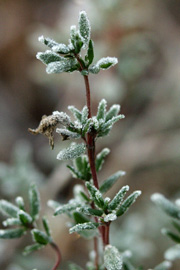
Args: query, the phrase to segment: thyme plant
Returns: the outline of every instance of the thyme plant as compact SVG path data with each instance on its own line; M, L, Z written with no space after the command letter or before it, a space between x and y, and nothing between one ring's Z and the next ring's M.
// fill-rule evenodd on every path
M88 270L118 270L122 269L127 270L142 269L133 266L129 260L129 253L125 252L120 252L116 247L111 244L109 237L110 227L112 222L124 215L140 195L141 191L137 190L126 196L129 190L129 185L123 186L113 198L106 197L106 192L126 173L121 170L106 178L101 185L99 184L97 174L102 168L106 157L111 151L107 148L102 149L100 153L96 154L96 144L99 138L108 135L116 122L124 118L124 114L119 114L120 110L120 105L114 104L108 110L106 100L102 99L99 103L96 115L93 114L91 108L91 93L89 81L89 74L98 74L100 70L107 70L119 62L116 57L105 57L94 63L94 44L91 38L91 30L90 23L85 11L80 11L78 26L72 25L70 31L70 39L68 45L63 44L42 36L38 40L50 49L37 53L37 58L46 65L46 71L48 74L78 71L85 81L86 105L80 110L73 106L67 107L74 118L74 122L67 113L63 112L55 111L50 116L43 116L38 128L28 130L34 134L42 134L48 137L50 146L54 148L54 141L53 134L55 130L61 135L63 141L68 140L77 140L77 142L72 142L70 146L60 151L56 158L59 160L73 160L72 165L67 165L73 177L82 180L82 185L75 185L74 190L74 197L63 206L57 202L50 200L47 204L54 209L54 216L65 214L71 219L70 233L77 233L81 236L88 239L92 239L94 244L93 258L86 266ZM25 247L24 252L25 255L49 245L53 248L57 255L57 259L52 270L58 269L61 261L61 256L60 249L53 239L50 230L46 217L42 217L42 230L39 221L40 199L38 190L34 183L30 185L29 192L29 212L22 197L17 197L14 204L4 200L0 200L0 209L2 213L8 217L3 223L4 226L13 226L10 229L0 230L0 238L7 239L21 237L29 231L31 232L34 244ZM153 269L160 270L165 270L169 268L170 264L164 262ZM180 219L180 209L171 207L173 217ZM180 243L180 237L166 230L163 232ZM75 264L69 264L69 270L79 270L82 268ZM170 205L163 201L160 205L165 205L168 210ZM154 195L154 201L160 201L158 195ZM179 230L180 224L174 223L174 226Z

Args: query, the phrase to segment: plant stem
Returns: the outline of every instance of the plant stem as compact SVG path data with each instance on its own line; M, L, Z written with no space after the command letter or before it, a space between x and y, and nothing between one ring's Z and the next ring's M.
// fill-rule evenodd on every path
M58 247L55 243L52 243L50 244L51 246L55 251L57 255L57 259L55 264L52 269L53 270L57 270L57 268L60 264L61 260L61 255L60 251Z

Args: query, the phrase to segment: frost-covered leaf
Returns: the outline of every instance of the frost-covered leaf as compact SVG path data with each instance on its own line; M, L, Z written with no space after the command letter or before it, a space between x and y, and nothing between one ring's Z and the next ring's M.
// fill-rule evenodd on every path
M111 106L109 110L106 114L105 122L106 120L106 122L113 118L113 117L117 116L120 111L120 105L116 104L115 104Z
M68 54L70 52L70 48L66 45L62 43L58 43L58 44L53 46L52 48L52 52L53 51L57 53L64 54Z
M83 154L86 150L86 145L83 143L79 144L73 144L68 148L64 149L58 153L60 154L57 155L57 159L62 160L68 160L77 158Z
M107 270L120 270L122 267L122 258L117 248L113 246L109 245L108 244L105 248L104 255L104 266L105 266Z
M73 215L75 222L78 224L90 222L90 220L82 214L78 212L74 212Z
M178 219L180 219L180 208L167 199L161 194L157 193L156 193L151 196L151 200L158 206L167 214L171 217Z
M60 203L53 200L49 200L47 204L48 206L55 210L60 206Z
M45 216L42 218L43 226L44 228L47 235L47 236L51 237L51 232L49 227L49 223L46 217Z
M63 140L74 139L78 139L82 136L81 135L75 132L72 132L66 129L57 128L56 131L58 133L62 136Z
M90 182L86 182L86 186L91 197L91 198L94 202L99 208L103 208L105 204L103 197L100 191L92 184Z
M180 259L180 244L179 244L177 245L176 245L172 247L167 250L166 251L164 255L166 260L175 261L173 260Z
M154 270L167 270L171 268L172 267L172 263L168 261L165 261L161 263L154 268Z
M116 182L120 177L125 175L125 172L123 171L120 171L116 172L116 173L112 175L104 181L100 187L100 191L103 193L107 192Z
M114 57L106 57L101 59L96 63L96 67L97 66L101 69L107 69L117 64L118 63L118 59Z
M91 179L91 175L89 163L87 155L81 155L81 156L75 159L73 163L74 165L74 173L78 176L77 178L87 181L89 181Z
M33 219L32 218L29 214L22 210L21 209L18 213L18 215L19 219L24 226L26 226L32 223Z
M89 72L93 73L91 74L95 74L99 73L100 69L100 67L96 65L91 65L93 66L90 66L88 70L89 70Z
M71 173L73 178L82 179L82 176L73 166L67 165L67 169L68 167Z
M82 38L85 45L87 46L89 42L90 38L90 33L91 29L90 28L90 24L89 20L85 11L81 11L79 15L79 32Z
M68 108L72 113L77 121L81 122L82 113L76 108L73 106L68 106Z
M85 230L92 230L96 229L99 225L98 223L88 222L80 224L78 224L76 225L71 228L70 228L69 232L71 233L78 232L78 233Z
M120 205L124 198L126 194L129 190L129 186L127 185L125 186L123 186L115 196L109 204L108 208L111 210L114 210Z
M25 256L29 254L34 251L38 250L44 247L45 246L37 243L35 243L35 244L27 246L25 248L23 252L24 257Z
M21 222L18 218L10 218L4 221L3 222L3 226L7 227L7 226L22 225Z
M25 233L25 229L23 228L17 228L15 229L10 229L4 230L0 230L0 238L3 239L10 239L19 238Z
M104 99L103 99L99 102L97 116L96 115L97 119L98 120L102 119L105 120L106 110L107 105L107 101Z
M180 236L179 236L168 229L163 228L162 231L161 229L162 234L166 235L175 242L178 243L180 243Z
M0 200L0 212L4 215L9 217L13 217L16 218L19 210L20 209L11 203L5 200Z
M110 149L106 148L104 148L96 157L96 163L95 161L96 166L96 170L97 172L101 170L102 168L102 166L104 162L104 158L110 153Z
M60 60L62 61L57 60L59 61L52 62L47 65L46 72L49 74L56 73L69 72L73 72L71 71L77 70L78 64L75 58L68 58L62 57L64 58Z
M81 206L82 204L82 203L76 200L73 200L73 199L69 201L69 203L62 205L61 204L58 208L57 207L55 212L54 214L55 216L61 214L65 213L67 214L71 213L71 212L76 210L76 208Z
M39 41L50 48L52 48L54 46L58 45L58 43L52 39L48 38L49 37L45 38L44 36L40 36L38 39Z
M117 210L116 215L119 216L123 215L136 200L141 194L141 191L137 191L133 192L130 196L129 195L126 199L121 205L119 209Z
M42 62L47 65L50 63L60 61L64 59L64 58L57 54L57 53L50 51L52 50L48 50L44 52L38 52L36 56L36 58Z
M16 201L17 206L18 204L19 209L24 210L25 206L24 201L22 197L18 196L15 201Z
M104 124L103 127L104 130L110 127L115 123L120 120L125 118L126 117L122 114L121 114L117 116L115 116L113 117Z
M49 237L43 232L37 229L33 229L31 232L34 240L36 242L39 244L43 245L47 245L48 243L52 242L52 239Z
M39 213L40 209L40 197L39 192L36 185L35 184L31 184L30 188L29 189L29 199L30 209L30 213L33 219L33 220L37 218L38 218Z
M82 118L81 116L81 120L82 124L85 124L88 119L88 107L86 106L84 106L81 112Z

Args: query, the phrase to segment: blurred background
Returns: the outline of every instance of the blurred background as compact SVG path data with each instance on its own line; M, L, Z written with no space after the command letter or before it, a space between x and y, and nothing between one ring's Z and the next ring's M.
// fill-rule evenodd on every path
M67 105L74 105L81 110L85 103L85 94L83 78L78 73L54 75L47 75L43 64L36 60L36 52L47 49L37 41L40 35L48 36L60 42L67 43L69 36L69 29L72 24L77 24L79 11L85 8L91 22L92 30L92 38L95 43L95 61L104 56L114 56L119 58L119 64L110 70L102 71L97 75L90 75L93 109L95 115L98 102L103 98L107 99L109 107L115 103L121 104L121 112L126 115L126 119L118 122L109 136L98 141L97 152L104 147L109 147L111 151L103 170L99 176L100 181L120 169L128 173L121 179L108 195L112 196L124 183L130 185L130 191L141 189L143 193L141 197L124 218L115 224L111 231L112 243L116 244L120 250L131 249L134 255L133 259L136 265L144 265L145 269L152 268L163 260L163 252L173 243L160 233L161 227L170 225L168 218L156 208L150 200L151 193L160 192L172 200L180 197L180 36L180 1L174 0L83 0L52 0L35 1L23 0L0 0L0 124L1 128L0 137L0 197L13 201L18 194L27 197L27 190L30 182L35 182L39 185L42 201L42 214L46 213L50 220L54 238L62 250L63 258L63 269L67 269L65 261L74 261L83 266L88 258L88 252L91 248L91 244L73 235L69 236L65 217L52 218L53 211L47 207L46 203L50 198L65 203L71 198L73 186L78 182L73 179L67 169L65 162L61 162L56 159L56 154L70 142L62 142L58 134L55 139L55 148L52 152L46 138L42 136L34 136L27 132L27 128L36 128L43 114L49 115L56 110L68 112ZM31 243L31 237L18 240L0 241L0 268L6 270L30 270L35 268L39 270L50 269L54 261L54 255L48 248L24 258L21 253L25 245ZM177 270L179 262L176 262L172 269Z

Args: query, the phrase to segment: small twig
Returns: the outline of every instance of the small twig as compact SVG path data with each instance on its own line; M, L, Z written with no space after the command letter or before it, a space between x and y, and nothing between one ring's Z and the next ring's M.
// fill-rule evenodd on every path
M57 255L57 259L55 264L52 269L53 270L57 270L58 266L60 265L61 259L61 254L59 249L57 245L53 242L53 243L50 244L51 246L55 251Z

